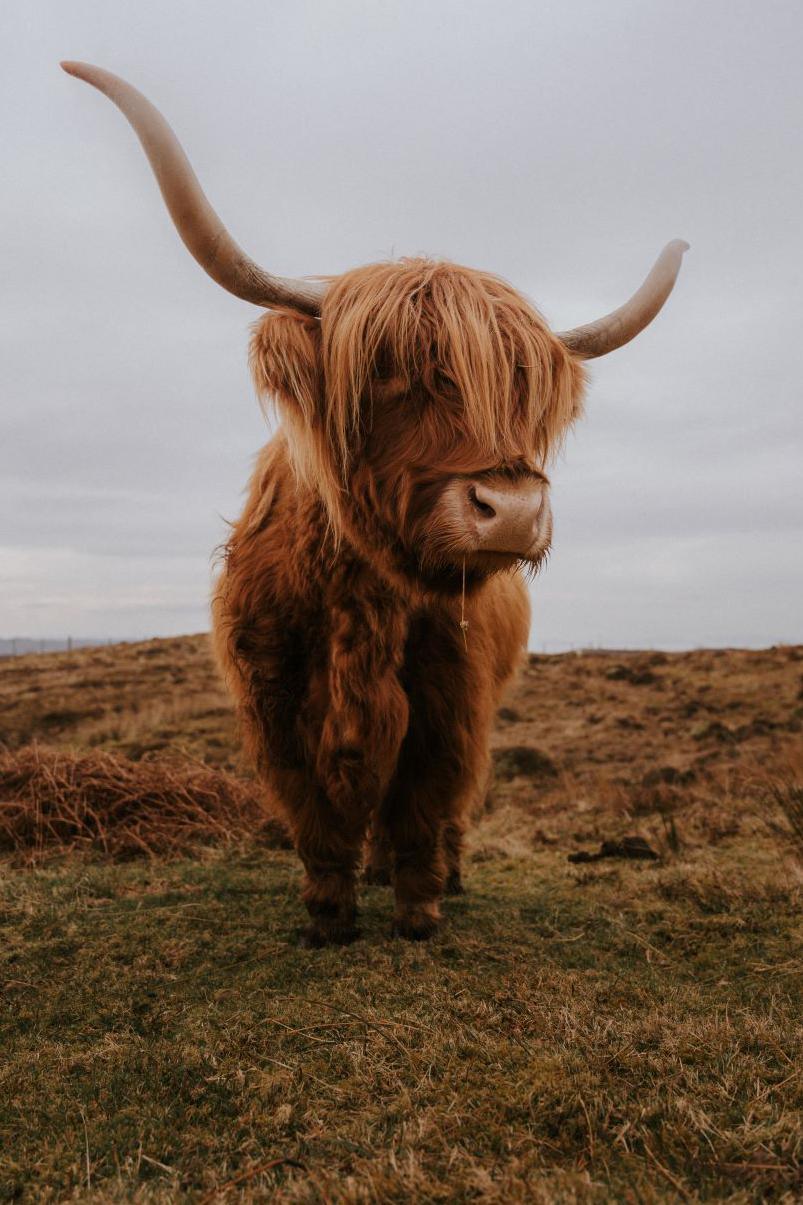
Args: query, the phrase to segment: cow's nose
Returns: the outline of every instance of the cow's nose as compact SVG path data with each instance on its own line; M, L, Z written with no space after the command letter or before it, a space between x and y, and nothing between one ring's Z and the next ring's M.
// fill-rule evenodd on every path
M525 555L537 537L539 520L547 487L544 481L536 479L494 485L484 481L472 481L467 484L467 499L471 516L476 532L479 550Z

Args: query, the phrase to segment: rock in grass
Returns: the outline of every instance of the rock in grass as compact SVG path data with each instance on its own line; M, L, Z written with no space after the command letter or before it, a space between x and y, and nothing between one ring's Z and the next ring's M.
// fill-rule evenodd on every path
M603 841L598 852L579 851L568 855L568 861L572 863L586 863L608 858L638 859L657 860L659 856L642 836L624 836L620 841Z

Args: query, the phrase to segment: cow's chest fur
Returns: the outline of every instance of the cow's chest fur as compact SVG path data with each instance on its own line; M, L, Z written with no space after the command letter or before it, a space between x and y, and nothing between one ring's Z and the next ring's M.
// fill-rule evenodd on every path
M389 586L365 563L344 555L334 566L322 593L320 659L310 666L298 715L307 759L334 804L345 810L379 807L402 761L412 756L422 765L439 756L448 758L460 721L469 722L469 677L459 629L452 614L411 601Z

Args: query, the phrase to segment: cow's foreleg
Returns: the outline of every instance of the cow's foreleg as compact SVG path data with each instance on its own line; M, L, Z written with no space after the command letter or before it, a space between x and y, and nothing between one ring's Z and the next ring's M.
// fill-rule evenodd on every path
M461 815L455 815L443 825L442 836L443 846L446 868L445 895L460 895L464 893L464 888L462 882L461 862L464 833L464 824Z
M364 817L358 813L347 817L334 812L327 798L320 796L300 808L295 818L294 832L296 848L306 871L302 897L311 919L303 935L304 944L315 947L331 944L348 944L359 935L356 922L356 877L365 830Z
M410 721L394 777L383 808L383 819L390 834L394 853L394 880L395 894L394 933L415 940L427 938L436 930L440 917L439 901L443 894L461 891L460 858L465 811L476 795L487 759L487 745L491 711L487 691L483 689L454 625L431 616L421 618L411 628L406 651L403 678L410 702Z
M379 817L375 817L371 830L367 850L363 880L370 885L387 886L392 882L392 874L393 854L390 836Z
M406 615L395 599L360 568L344 563L333 576L329 615L331 624L326 705L315 760L315 775L319 790L318 804L310 813L304 846L300 829L297 844L308 873L304 899L313 918L311 940L340 940L339 933L353 930L355 876L370 818L376 816L396 765L408 721L408 700L398 678L406 630Z
M411 751L403 749L398 772L386 804L386 821L393 849L395 904L393 930L396 935L415 940L427 939L436 931L440 920L439 902L442 896L463 893L460 866L466 802L470 797L471 760L448 755L437 762L411 756Z
M446 867L441 838L441 825L433 815L435 800L427 797L426 793L419 793L415 799L408 797L407 806L395 809L390 820L390 828L394 851L394 883L395 903L393 925L393 934L412 940L425 940L434 934L440 921L439 901L444 891L446 876Z

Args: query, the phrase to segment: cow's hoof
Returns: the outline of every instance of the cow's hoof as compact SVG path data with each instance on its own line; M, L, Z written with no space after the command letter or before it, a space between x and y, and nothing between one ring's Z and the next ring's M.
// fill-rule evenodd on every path
M389 886L391 883L391 873L388 867L375 867L367 866L363 873L363 880L367 885L378 886Z
M452 871L448 876L445 885L444 891L447 896L459 896L465 894L465 888L462 882L461 876L459 871Z
M361 932L355 924L351 923L316 920L307 925L302 932L299 943L303 949L319 949L329 945L345 946L351 944L361 936Z
M440 920L438 916L418 910L409 914L395 917L392 928L392 936L402 938L406 940L419 942L428 940L438 931Z

